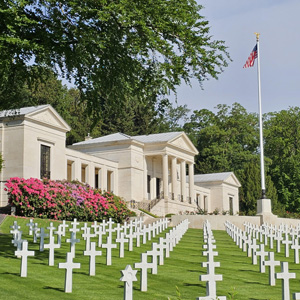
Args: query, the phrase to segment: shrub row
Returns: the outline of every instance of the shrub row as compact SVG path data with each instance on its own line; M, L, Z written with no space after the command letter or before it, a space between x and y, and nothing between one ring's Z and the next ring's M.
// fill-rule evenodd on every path
M91 188L89 185L78 182L56 181L46 179L41 180L34 178L27 179L15 177L7 181L5 190L8 192L9 204L16 207L16 214L21 216L45 218L59 220L72 220L76 218L81 221L100 221L111 218L118 223L131 216L131 211L127 209L125 202L119 197L111 193Z

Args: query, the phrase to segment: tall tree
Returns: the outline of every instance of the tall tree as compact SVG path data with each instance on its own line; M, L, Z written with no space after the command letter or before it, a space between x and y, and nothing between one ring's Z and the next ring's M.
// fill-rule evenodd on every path
M272 161L270 167L272 179L277 187L279 200L284 206L287 211L300 212L300 107L292 107L287 110L283 110L279 112L271 113L266 116L265 127L265 153Z
M260 168L259 157L256 158L243 164L243 168L236 170L236 174L238 178L242 184L239 191L240 206L240 210L244 212L247 215L256 215L257 211L257 201L261 196L261 191L260 172ZM272 206L272 212L278 208L278 200L277 191L272 180L270 175L266 174L266 193L271 200Z
M220 172L242 169L243 163L251 160L256 157L257 153L258 141L257 118L255 114L249 113L239 103L234 103L231 107L227 105L217 105L218 112L214 113L208 110L195 111L191 117L191 122L184 124L184 130L187 132L199 151L199 155L196 158L196 171L201 173Z
M63 1L41 0L3 0L0 5L0 104L15 107L15 102L19 97L20 82L32 75L39 77L39 72L31 75L27 65L47 66L53 69L56 73L74 81L81 93L81 97L87 104L87 108L95 114L101 114L101 108L108 104L116 106L130 97L142 102L149 97L156 97L156 102L171 90L175 91L177 86L183 81L189 84L192 76L200 82L210 77L216 78L227 64L228 56L223 41L214 41L209 33L209 23L200 13L202 7L194 0L149 0L141 1L121 0L113 1L67 0Z

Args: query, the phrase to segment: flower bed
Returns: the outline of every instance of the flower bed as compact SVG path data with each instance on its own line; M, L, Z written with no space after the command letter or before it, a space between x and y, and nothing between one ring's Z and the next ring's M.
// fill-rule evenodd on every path
M92 189L89 185L78 182L56 181L46 179L42 180L34 178L27 179L15 177L7 181L5 190L8 192L9 200L9 204L16 207L16 214L21 216L45 218L60 220L72 220L76 218L81 221L99 221L112 217L115 221L120 222L129 217L132 212L128 210L124 201L119 197L111 193L107 192L102 193L100 189Z

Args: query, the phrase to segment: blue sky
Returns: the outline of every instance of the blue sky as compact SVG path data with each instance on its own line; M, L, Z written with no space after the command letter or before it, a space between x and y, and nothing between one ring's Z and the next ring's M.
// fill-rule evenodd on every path
M197 110L205 108L211 110L218 104L230 104L237 102L244 106L249 112L258 112L257 70L256 63L253 68L243 69L243 66L256 43L255 31L261 33L260 40L261 78L262 92L262 113L287 109L291 106L300 106L300 16L300 0L254 0L250 1L232 0L198 0L199 4L203 5L202 14L209 22L211 28L210 32L214 39L224 40L232 60L233 60L220 76L218 80L211 79L203 83L203 91L196 80L192 82L192 88L183 85L178 88L177 100L179 105L187 104L190 109Z

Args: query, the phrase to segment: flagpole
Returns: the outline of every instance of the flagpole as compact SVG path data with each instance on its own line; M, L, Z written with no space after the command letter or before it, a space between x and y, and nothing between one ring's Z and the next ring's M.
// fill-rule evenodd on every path
M260 142L260 152L261 172L261 181L262 199L266 199L265 180L264 159L264 155L263 136L263 125L262 114L261 95L261 90L260 71L260 62L259 43L259 33L254 33L256 34L257 48L257 63L258 83L258 92L259 112L259 122Z

